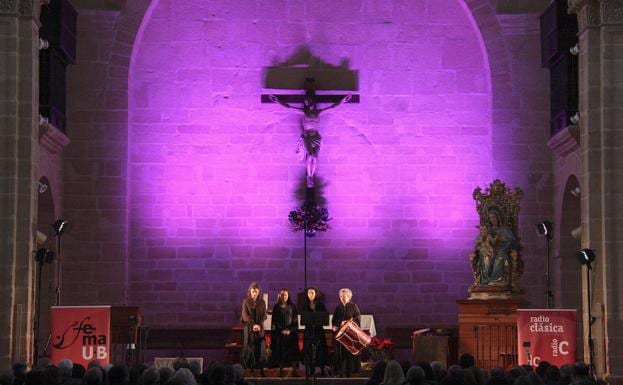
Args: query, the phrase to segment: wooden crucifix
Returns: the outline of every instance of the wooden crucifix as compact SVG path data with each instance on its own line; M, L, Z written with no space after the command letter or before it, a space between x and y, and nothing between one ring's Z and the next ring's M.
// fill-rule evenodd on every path
M329 94L317 95L315 92L314 78L306 78L304 86L305 94L294 95L290 94L284 95L262 94L261 99L262 103L278 103L287 108L293 108L302 111L303 115L301 119L302 127L302 133L299 140L297 148L297 154L300 160L306 159L307 165L307 188L314 188L314 176L316 167L317 159L321 144L321 137L319 131L319 116L321 112L338 106L344 103L359 103L359 95L350 95ZM331 103L328 107L321 108L317 106L322 103ZM301 104L301 107L291 105L293 104Z

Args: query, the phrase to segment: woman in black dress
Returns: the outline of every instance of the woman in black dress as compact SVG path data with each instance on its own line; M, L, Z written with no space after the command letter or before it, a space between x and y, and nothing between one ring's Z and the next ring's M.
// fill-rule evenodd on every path
M271 334L272 359L274 363L278 365L280 370L280 375L282 375L282 368L285 366L292 366L298 359L298 313L295 307L290 300L288 289L282 289L279 293L279 298L272 311Z
M249 285L247 296L242 302L241 321L244 325L243 334L242 363L244 368L251 369L261 368L261 363L265 361L266 356L266 352L263 323L267 317L266 312L266 304L260 297L260 288L258 284L254 282Z
M321 368L321 375L325 375L324 368L327 362L327 348L324 330L322 326L309 327L305 326L303 350L304 360L306 368L306 374L309 376L314 374L316 366ZM318 292L315 288L311 287L307 289L307 300L302 308L302 312L327 312L325 305L317 299Z

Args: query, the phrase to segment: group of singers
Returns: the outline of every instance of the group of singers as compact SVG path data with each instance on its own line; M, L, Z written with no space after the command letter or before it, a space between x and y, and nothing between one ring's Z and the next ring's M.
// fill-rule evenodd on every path
M282 368L295 365L299 361L298 336L298 318L299 312L291 300L287 288L279 291L278 301L274 306L272 311L271 336L272 362L280 366L280 374ZM266 348L263 323L267 316L267 305L260 296L260 286L254 282L249 285L247 295L242 304L241 320L244 325L243 334L243 342L241 358L243 367L254 370L263 368L262 364L266 359ZM320 375L325 375L325 367L328 358L327 347L323 325L305 326L303 344L303 362L306 368L306 375L314 375L318 366L320 369ZM359 308L352 301L352 291L347 288L339 289L339 296L340 304L336 307L331 320L333 331L337 332L344 323L351 320L360 326L361 316ZM352 373L359 371L360 361L358 357L353 355L339 343L335 343L335 361L334 366L335 374L348 377ZM327 313L326 307L318 298L318 292L316 288L311 287L306 289L306 299L300 309L302 316L306 319L306 313Z

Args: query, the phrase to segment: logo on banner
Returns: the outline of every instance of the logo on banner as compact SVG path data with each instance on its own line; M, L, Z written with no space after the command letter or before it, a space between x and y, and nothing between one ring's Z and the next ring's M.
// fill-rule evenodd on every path
M52 361L56 363L65 358L70 359L74 362L86 365L91 361L96 360L102 363L109 363L110 333L110 306L95 307L51 307L51 333L53 337L51 353Z
M57 349L62 350L70 348L77 343L81 345L82 358L85 360L104 360L108 358L108 353L107 348L108 344L107 339L107 334L97 334L97 328L89 322L92 317L88 316L83 318L80 322L75 321L66 328L62 335L55 337L59 341L52 346Z
M564 324L555 324L550 321L550 317L543 315L539 315L541 316L530 317L530 332L535 333L564 333Z
M518 342L520 344L518 353L519 363L526 363L532 366L538 366L541 361L546 361L558 366L575 362L576 348L576 311L564 309L554 310L540 310L518 309L517 318Z

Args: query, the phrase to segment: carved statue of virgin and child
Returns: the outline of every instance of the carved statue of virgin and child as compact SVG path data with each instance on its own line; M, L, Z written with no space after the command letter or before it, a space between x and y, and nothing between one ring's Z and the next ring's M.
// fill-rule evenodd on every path
M523 270L523 263L519 254L520 246L517 234L517 228L519 208L519 201L522 196L522 192L519 188L512 192L500 180L496 180L483 192L479 187L474 190L473 196L477 203L477 211L480 217L479 234L476 238L474 250L470 254L470 261L474 276L474 282L469 289L470 298L484 299L489 298L514 298L522 293L519 284L519 279Z

